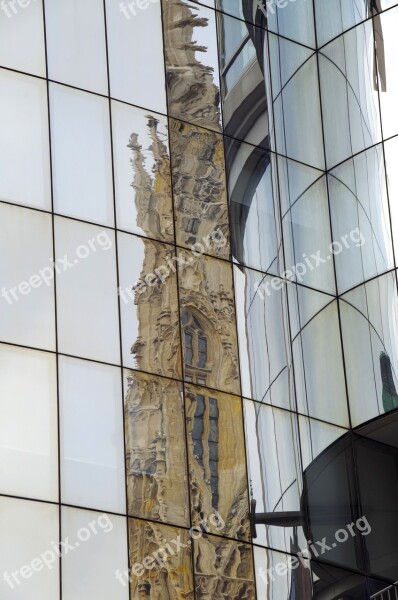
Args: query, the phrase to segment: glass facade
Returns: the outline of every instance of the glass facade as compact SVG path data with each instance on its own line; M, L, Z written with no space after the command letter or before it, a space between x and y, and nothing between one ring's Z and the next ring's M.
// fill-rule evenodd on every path
M0 262L1 283L0 338L0 589L2 597L37 600L219 600L398 599L398 504L398 392L397 208L398 102L397 52L398 0L125 0L0 0Z

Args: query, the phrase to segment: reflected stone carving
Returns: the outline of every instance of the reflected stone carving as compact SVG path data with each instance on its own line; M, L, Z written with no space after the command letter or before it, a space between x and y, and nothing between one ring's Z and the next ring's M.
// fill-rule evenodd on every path
M164 600L194 600L192 568L191 547L188 543L189 539L188 531L163 525L129 519L129 527L131 582L131 599ZM154 554L162 549L158 560L154 559ZM186 546L179 548L178 541Z
M193 524L197 524L217 510L226 524L223 530L212 526L210 522L206 526L208 531L233 538L249 540L247 479L241 402L241 398L219 393L214 393L202 388L187 385L185 390L191 498Z
M254 574L253 565L252 550L250 545L212 536L204 536L195 543L194 561L196 596L198 600L224 600L224 598L246 600L255 600Z
M183 439L184 431L184 419L181 384L175 381L151 376L138 372L130 371L127 376L127 392L125 402L126 457L128 501L128 514L184 526L189 526L188 489L185 444Z
M173 226L171 181L170 170L170 163L168 151L167 140L162 141L161 134L158 129L159 120L151 115L147 115L147 127L152 143L148 148L143 150L142 146L139 142L139 137L136 132L131 134L127 147L131 150L132 156L130 161L134 176L131 185L135 192L135 202L137 213L137 224L148 236L168 242L173 242L174 238ZM146 165L146 158L149 153L149 160L155 161L149 174Z
M214 18L212 11L191 5L181 0L162 0L166 69L166 83L168 91L168 107L170 115L204 127L221 131L220 102L220 93L219 88L214 81L214 68L208 64L204 64L197 59L197 54L203 53L205 63L208 54L213 50L215 55L218 50L198 45L194 39L194 28L208 28L208 18L201 16L207 14Z
M135 355L137 369L174 378L181 378L180 349L180 340L176 273L169 269L169 274L162 280L157 277L156 269L167 266L172 261L174 254L172 248L152 240L142 239L142 242L145 246L144 259L140 277L140 283L135 288L134 301L137 307L138 334L130 352ZM148 285L141 284L151 275Z
M228 214L223 140L221 135L169 118L170 128L170 144L173 179L174 204L175 208L177 244L191 248L194 244L202 244L206 253L211 254L225 258L229 258L229 237ZM214 231L221 232L224 239L222 247L218 247L213 242L209 246L202 242L206 236L210 236ZM199 246L194 250L202 251Z
M182 318L184 362L184 377L185 381L207 386L240 395L236 325L231 264L204 256L196 257L181 250L178 255L179 261L179 283L180 307ZM195 362L190 365L189 327L187 331L187 318L190 324L190 314L195 316L208 343L206 343L206 363Z

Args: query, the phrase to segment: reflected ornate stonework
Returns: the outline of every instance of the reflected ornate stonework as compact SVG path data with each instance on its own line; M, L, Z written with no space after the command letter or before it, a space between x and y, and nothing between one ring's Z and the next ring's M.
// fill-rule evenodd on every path
M229 258L229 237L228 214L224 156L224 148L222 136L173 119L169 119L171 160L172 164L174 201L176 224L176 232L177 244L190 248L197 243L202 243L206 253L225 258ZM222 232L225 242L222 248L218 248L213 244L208 247L202 242L205 237L210 235L215 231Z
M208 530L213 533L224 534L231 538L249 539L248 503L247 484L241 398L218 393L213 393L206 389L187 385L185 389L191 499L193 524L198 524L215 510L218 511L225 523L224 529L220 530L209 523Z
M213 68L206 63L206 54L214 49L198 45L194 39L194 29L208 27L208 19L197 13L203 12L203 7L195 7L181 0L162 0L166 70L166 82L168 94L168 110L170 115L204 127L221 131L220 100L220 93L219 88L214 81L215 74ZM203 63L197 57L197 53L203 53ZM212 14L209 10L205 14Z
M135 133L131 134L127 147L131 149L132 155L130 161L134 176L131 185L135 192L135 201L137 213L137 224L148 236L168 242L173 242L174 238L173 225L171 181L167 139L163 141L158 130L159 121L153 115L147 115L148 122L147 126L152 143L148 148L143 150L142 146L139 142L139 136ZM148 153L154 161L151 173L147 170L145 158Z
M131 348L131 353L135 356L137 369L174 378L181 378L181 370L179 322L176 274L172 270L163 282L150 279L155 285L138 285L135 291L135 303L137 307L138 335ZM157 268L167 265L174 255L172 247L143 238L142 242L145 246L145 254L139 281L144 282L146 277L154 273Z
M223 600L228 599L255 600L255 591L252 550L250 545L211 536L205 536L195 542L194 561L196 596L198 600Z
M164 600L194 600L192 569L191 547L188 543L189 539L187 530L130 519L129 526L131 581L131 599ZM162 564L152 558L161 547L167 550L167 560ZM180 540L185 546L178 549L173 540ZM167 549L167 545L172 550L173 554ZM149 568L145 568L147 564Z
M185 381L218 389L235 394L240 396L237 341L231 264L204 256L196 257L184 251L179 251L179 290L183 332L184 348L184 377ZM185 324L185 317L190 314L194 315L202 330L207 349L205 364L199 358L195 360L195 352L189 352L190 331Z
M125 403L127 483L128 489L128 514L136 516L189 527L189 514L186 457L184 438L184 417L181 384L175 381L151 376L138 372L130 371L127 376L128 385Z

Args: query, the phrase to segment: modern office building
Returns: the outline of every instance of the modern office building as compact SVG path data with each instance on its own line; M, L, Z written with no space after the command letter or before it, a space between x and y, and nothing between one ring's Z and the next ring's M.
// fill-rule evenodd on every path
M0 0L0 597L6 600L358 600L398 600L398 580L398 340L397 252L398 236L398 0L101 0Z

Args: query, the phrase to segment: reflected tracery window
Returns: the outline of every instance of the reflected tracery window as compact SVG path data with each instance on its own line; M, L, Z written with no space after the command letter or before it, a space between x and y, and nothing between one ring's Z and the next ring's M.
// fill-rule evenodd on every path
M209 369L208 364L208 348L207 337L199 320L192 312L187 310L182 317L183 334L185 353L185 361L186 381L198 383L202 385L206 385L206 373Z

